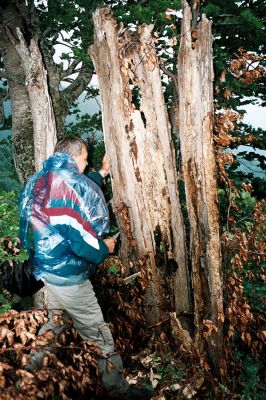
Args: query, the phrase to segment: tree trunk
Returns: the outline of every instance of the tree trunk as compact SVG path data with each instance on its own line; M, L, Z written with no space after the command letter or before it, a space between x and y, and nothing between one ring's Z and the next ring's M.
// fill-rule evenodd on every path
M208 353L210 363L218 369L222 348L223 306L220 243L219 233L216 167L212 138L213 102L213 77L211 24L204 15L196 30L197 38L193 40L191 33L191 12L188 4L184 2L184 15L182 24L181 41L178 60L179 94L179 122L180 140L188 213L190 224L190 250L192 266L195 313L196 337L196 344L202 353Z
M35 39L31 39L29 46L27 44L20 29L16 29L19 40L15 45L17 51L21 59L21 64L26 77L26 87L29 95L34 131L34 143L35 165L37 171L41 168L42 162L52 154L56 143L56 127L53 108L48 90L47 77L47 73L43 66L42 57L37 43Z
M152 26L141 27L137 33L118 27L108 8L103 8L96 11L93 17L95 28L95 44L89 49L98 76L102 107L104 134L107 153L112 157L113 207L121 233L121 258L126 264L130 259L136 267L138 261L144 262L150 277L146 295L147 315L149 323L157 322L163 315L164 311L176 310L177 314L191 310L185 243L185 236L179 200L176 167L176 159L170 131L170 126L164 101L158 62L153 46L151 35Z
M13 11L6 7L2 12L5 16L5 23L2 27L1 42L1 49L3 54L4 64L10 76L9 85L12 104L12 127L14 131L14 161L22 182L29 176L40 169L44 160L53 153L54 146L56 142L56 129L54 116L48 91L47 79L38 45L35 40L31 40L30 45L28 46L21 32ZM46 308L46 290L42 289L35 295L34 302L35 308ZM31 169L25 170L26 162L32 160ZM20 172L19 165L20 157L22 158L24 169ZM35 140L28 141L29 136ZM34 157L28 157L31 152ZM21 134L18 139L18 132ZM29 146L29 142L34 145Z
M33 175L35 171L34 160L33 127L30 106L28 93L25 87L25 75L23 70L21 67L20 58L15 49L13 44L8 40L3 30L0 33L0 48L1 54L5 68L8 84L12 109L12 124L13 156L15 167L20 180L23 183L29 176ZM1 11L1 17L2 27L7 26L19 26L20 24L14 13L11 5L2 10Z
M40 48L41 50L46 71L47 70L49 78L49 92L52 102L54 113L57 134L58 138L62 138L64 133L64 129L65 119L68 114L69 110L69 106L64 100L63 90L59 90L61 81L60 76L61 71L55 63L53 59L53 53L52 49L46 46L45 42L41 42Z
M30 45L28 46L19 27L17 33L20 42L16 44L16 49L21 58L21 62L26 78L25 84L29 95L34 131L34 153L36 172L41 169L43 161L53 154L54 148L57 138L57 134L53 108L48 90L47 77L47 73L44 68L41 54L39 50L38 44L33 38L30 42ZM34 308L47 308L47 292L45 287L34 296Z

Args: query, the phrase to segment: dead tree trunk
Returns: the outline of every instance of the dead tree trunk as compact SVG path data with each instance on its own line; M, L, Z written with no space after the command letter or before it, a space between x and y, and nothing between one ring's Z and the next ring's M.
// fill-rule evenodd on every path
M211 24L204 15L197 27L197 38L193 40L191 33L191 12L188 4L184 1L184 15L182 24L181 41L178 60L180 142L188 212L190 224L190 250L192 266L195 312L196 338L196 344L202 353L207 353L213 366L218 367L222 346L223 306L220 243L219 232L216 169L214 150L212 140L213 98L213 77Z
M178 194L178 183L176 169L176 160L170 132L170 126L163 96L158 60L153 49L151 33L152 27L145 26L134 32L118 27L107 7L96 11L93 17L95 28L95 43L90 50L98 77L102 106L104 134L107 153L112 157L113 206L121 232L121 255L124 262L142 260L148 269L150 279L146 297L147 313L149 322L156 322L162 317L164 311L176 310L178 315L184 311L191 311L189 296L189 281L185 245L185 236ZM167 299L171 290L174 295L170 304Z

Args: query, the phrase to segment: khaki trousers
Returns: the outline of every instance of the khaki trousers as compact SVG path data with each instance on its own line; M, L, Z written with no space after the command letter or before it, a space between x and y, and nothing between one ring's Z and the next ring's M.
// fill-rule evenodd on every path
M53 330L56 334L60 334L63 330L69 326L72 320L74 326L83 340L89 340L94 342L101 348L104 357L98 360L99 371L103 383L107 392L111 397L115 397L120 394L124 394L129 385L122 375L123 366L121 358L118 354L114 352L114 341L109 326L104 320L103 315L96 297L90 280L86 280L83 284L68 286L58 286L46 284L47 290L48 315L49 321L39 330L39 336L48 330ZM29 360L30 369L37 369L41 367L45 351L51 351L51 348L47 347L42 350L33 353ZM59 325L54 322L53 317L59 315L64 319L64 325ZM109 368L108 365L111 361L115 368Z

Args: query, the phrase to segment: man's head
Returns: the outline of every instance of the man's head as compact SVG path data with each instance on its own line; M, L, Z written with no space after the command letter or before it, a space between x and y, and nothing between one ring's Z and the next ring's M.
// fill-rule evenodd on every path
M86 143L81 139L79 137L69 136L68 136L58 142L55 147L54 152L54 153L59 152L64 152L69 154L76 162L80 173L83 173L88 163L87 160L88 155Z

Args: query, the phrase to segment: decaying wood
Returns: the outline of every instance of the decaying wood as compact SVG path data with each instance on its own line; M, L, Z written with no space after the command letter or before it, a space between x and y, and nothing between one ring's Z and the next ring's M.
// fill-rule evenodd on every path
M41 309L48 309L47 294L47 289L45 285L44 287L39 290L34 296L34 309L40 310Z
M131 282L138 277L141 276L141 272L139 272L141 271L137 272L125 278L124 277L124 282L127 283L127 284Z
M196 350L192 339L189 332L183 328L181 323L176 316L176 313L170 313L170 323L172 330L172 334L180 351L185 353L191 356L195 354Z
M152 26L143 26L136 32L118 26L107 7L96 11L93 17L95 28L95 42L90 51L98 77L102 106L103 124L106 149L112 160L113 206L121 233L121 254L123 261L143 259L145 256L150 278L146 299L149 323L159 321L164 311L170 307L178 313L191 310L185 243L185 236L178 192L178 181L176 169L176 158L171 137L170 127L162 90L160 71L156 54L153 48Z
M178 59L179 101L179 126L182 161L190 229L190 250L192 266L195 310L196 338L196 345L202 352L206 351L212 364L218 368L222 345L223 305L221 265L221 256L219 232L217 191L216 182L216 166L212 140L213 100L213 77L211 24L204 15L197 27L197 38L193 39L191 33L191 12L188 4L184 1L184 16L182 24L181 41ZM209 329L206 320L210 321L215 329Z

